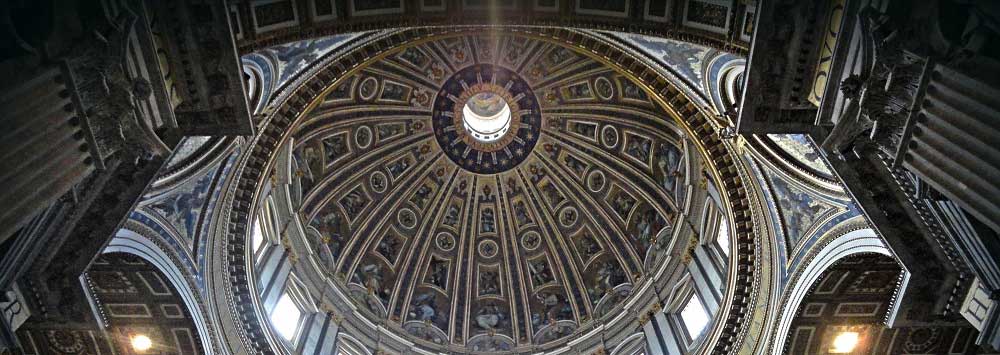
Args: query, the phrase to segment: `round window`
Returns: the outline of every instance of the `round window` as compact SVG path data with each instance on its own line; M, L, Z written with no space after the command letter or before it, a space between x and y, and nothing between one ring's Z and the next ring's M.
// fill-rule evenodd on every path
M495 141L504 136L511 124L512 115L509 104L499 95L489 92L481 92L469 98L466 102L462 112L465 129L477 140L484 142L490 142Z

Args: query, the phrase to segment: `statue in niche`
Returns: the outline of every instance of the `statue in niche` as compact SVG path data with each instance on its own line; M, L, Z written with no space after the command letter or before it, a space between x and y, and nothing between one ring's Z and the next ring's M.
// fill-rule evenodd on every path
M497 271L485 271L480 273L480 280L479 291L480 295L499 295L499 277Z
M454 205L450 205L447 210L443 222L445 225L453 227L457 225L459 218L459 208Z
M477 326L485 330L491 330L496 329L498 325L500 325L502 321L506 320L506 314L496 305L491 303L479 309L475 318Z
M487 208L482 211L481 218L481 231L485 233L490 233L495 232L495 225L494 214L492 209Z
M409 312L409 318L425 322L433 322L436 318L435 302L436 296L433 292L424 292L415 297Z
M442 289L447 289L448 266L447 262L439 259L435 259L431 261L430 272L428 276L428 282L431 284L441 288Z
M553 281L553 277L549 269L548 264L544 258L541 258L528 262L528 269L532 279L533 285L538 286L543 285L549 282Z
M421 187L417 189L412 200L414 204L421 208L423 208L427 200L432 192L432 188L427 185L421 185Z
M649 157L651 149L651 143L649 139L642 138L637 136L636 139L630 141L626 150L628 154L643 162L647 161Z
M675 194L678 178L681 174L680 169L680 163L681 157L680 152L674 145L667 143L661 145L657 155L657 166L660 170L662 177L660 182L663 189L671 195L676 198Z
M517 201L514 205L515 215L518 225L522 225L527 224L532 222L532 218L528 215L527 210L523 201Z

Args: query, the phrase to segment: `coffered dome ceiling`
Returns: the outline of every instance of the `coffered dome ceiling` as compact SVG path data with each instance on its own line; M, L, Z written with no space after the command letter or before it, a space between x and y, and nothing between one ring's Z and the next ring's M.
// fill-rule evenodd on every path
M670 249L684 247L672 241L688 180L702 172L672 115L653 103L641 87L607 65L565 46L511 33L474 32L466 35L442 37L394 50L331 87L293 134L291 172L296 178L291 199L306 228L309 249L298 253L315 257L314 266L357 305L371 322L398 329L407 338L427 346L446 345L474 351L511 350L566 342L568 335L612 313L637 292L633 287L665 265Z

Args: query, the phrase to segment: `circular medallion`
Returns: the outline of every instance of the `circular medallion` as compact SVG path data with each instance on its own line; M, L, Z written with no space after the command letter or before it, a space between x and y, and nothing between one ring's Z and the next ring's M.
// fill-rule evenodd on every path
M601 138L602 142L606 147L610 148L614 148L618 144L619 138L618 130L614 127L609 125L602 128L601 133Z
M530 251L538 248L540 244L541 240L540 236L537 232L531 231L522 235L521 240L522 247Z
M453 236L449 233L445 232L441 232L436 235L435 239L435 243L440 250L445 251L450 251L454 248L455 244L455 240Z
M593 170L588 174L587 179L587 186L590 191L595 193L601 191L604 187L606 182L605 177L603 172L599 170Z
M376 171L372 173L369 179L370 186L373 191L377 193L381 193L386 191L387 185L387 176L382 171Z
M408 208L404 208L399 210L397 214L397 220L399 225L407 229L411 229L415 227L417 223L417 219L416 215L413 210Z
M606 101L612 99L614 93L614 89L612 84L606 77L600 77L595 80L595 90L598 96L602 99Z
M578 219L578 211L573 207L569 206L562 209L559 213L559 218L558 218L560 225L567 228L571 227L575 224Z
M478 246L479 253L481 257L487 258L491 258L497 255L499 249L497 245L494 241L490 240L485 240L480 242Z
M357 146L362 149L368 148L372 142L372 130L367 126L361 126L356 129L354 138Z
M377 80L373 77L369 77L361 81L359 88L359 97L365 101L369 101L373 99L377 93L378 89L378 84Z
M505 68L487 64L478 64L460 70L447 80L436 97L433 110L433 125L437 142L449 158L458 165L471 172L486 174L498 173L515 167L527 157L536 144L540 134L541 118L538 101L528 84L517 74Z

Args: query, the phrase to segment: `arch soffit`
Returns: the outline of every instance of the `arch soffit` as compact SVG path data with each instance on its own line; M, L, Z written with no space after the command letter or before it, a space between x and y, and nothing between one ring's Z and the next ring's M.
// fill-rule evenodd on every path
M844 258L854 255L865 253L875 253L896 258L873 229L869 228L863 217L860 216L844 222L836 228L831 229L821 242L809 253L811 257L798 269L790 277L781 294L781 300L777 303L781 311L772 316L777 318L768 344L771 349L780 349L785 342L797 309L802 301L808 294L811 287L828 269ZM893 317L898 306L898 294L890 307L889 318ZM904 267L902 280L904 285L909 278L909 273Z
M147 261L165 275L171 284L178 292L190 314L201 339L202 347L208 355L222 353L216 345L214 333L211 329L209 321L206 316L208 314L201 296L193 282L192 276L178 267L177 260L166 252L157 242L139 232L123 228L118 231L101 253L106 254L119 252L134 255Z

